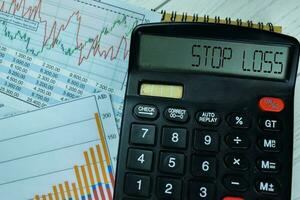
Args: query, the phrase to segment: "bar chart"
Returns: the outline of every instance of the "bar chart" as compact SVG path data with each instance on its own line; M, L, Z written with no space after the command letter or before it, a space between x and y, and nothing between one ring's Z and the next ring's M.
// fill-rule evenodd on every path
M7 118L0 120L0 125L3 131L0 135L0 152L7 152L0 154L0 199L19 200L38 200L67 200L112 199L114 182L114 160L111 158L116 156L115 150L118 145L117 140L111 140L113 132L117 133L117 130L109 98L97 98L96 95L76 100ZM17 128L11 129L12 125ZM17 187L19 192L15 192Z

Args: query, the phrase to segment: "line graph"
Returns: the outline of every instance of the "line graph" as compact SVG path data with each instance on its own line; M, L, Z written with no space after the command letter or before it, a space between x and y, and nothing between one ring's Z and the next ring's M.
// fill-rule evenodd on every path
M35 31L29 29L21 28L6 21L0 22L0 42L15 49L40 58L66 68L75 72L94 79L118 90L123 89L124 80L126 76L129 51L130 34L136 25L144 22L145 18L145 14L140 14L134 10L126 9L115 6L110 0L110 4L94 0L89 1L79 0L6 0L0 3L0 12L22 17L25 20L31 20L39 23L38 29Z

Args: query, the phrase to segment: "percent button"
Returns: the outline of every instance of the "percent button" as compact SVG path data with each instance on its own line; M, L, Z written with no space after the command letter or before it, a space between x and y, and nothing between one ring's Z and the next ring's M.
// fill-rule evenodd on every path
M231 127L236 128L246 129L250 127L251 121L248 115L244 113L233 113L228 116L227 121L228 123Z

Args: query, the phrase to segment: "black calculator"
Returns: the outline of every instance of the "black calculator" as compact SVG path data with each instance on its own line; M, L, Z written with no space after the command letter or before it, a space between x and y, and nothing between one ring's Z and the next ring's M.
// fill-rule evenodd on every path
M296 39L281 34L237 26L201 23L164 23L138 26L133 32L131 44L128 79L121 132L114 196L114 200L246 200L291 200L293 146L294 110L294 93L299 54L299 44Z

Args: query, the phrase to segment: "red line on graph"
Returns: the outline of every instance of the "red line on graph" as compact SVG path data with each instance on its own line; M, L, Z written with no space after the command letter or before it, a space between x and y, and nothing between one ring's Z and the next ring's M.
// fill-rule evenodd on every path
M42 0L37 0L36 5L26 7L27 0L20 0L18 3L17 0L12 0L8 8L7 8L4 0L0 5L0 11L16 15L18 14L25 18L39 22L45 24L43 44L43 48L50 42L51 46L54 47L60 35L68 28L71 23L72 19L75 18L77 24L76 39L76 47L79 51L78 65L81 65L84 61L89 59L92 55L93 57L99 56L105 59L114 60L119 56L121 48L124 47L124 53L121 58L124 60L128 57L129 53L128 41L126 37L122 36L119 43L115 48L115 46L111 46L106 49L101 47L101 37L98 33L93 39L92 46L88 47L82 42L80 42L80 34L82 23L82 18L79 10L73 12L65 22L59 25L56 19L51 26L47 20L43 20L41 16L42 4ZM83 52L87 52L86 56ZM52 28L48 29L48 26ZM48 34L47 30L50 30ZM87 48L87 50L84 49Z

